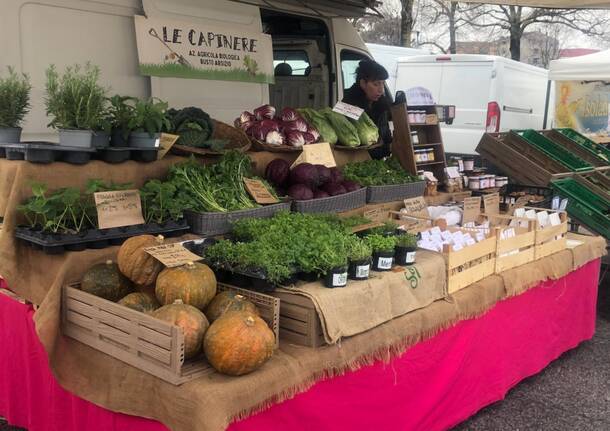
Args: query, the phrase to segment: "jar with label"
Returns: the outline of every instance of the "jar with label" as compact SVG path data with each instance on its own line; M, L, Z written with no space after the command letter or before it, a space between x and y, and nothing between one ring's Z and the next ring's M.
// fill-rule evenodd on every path
M417 132L411 132L411 141L413 145L418 145L419 143L419 136Z
M421 150L415 150L414 153L414 158L416 163L420 163L421 161Z
M415 123L416 121L416 115L415 111L408 111L408 119L409 123Z
M463 160L464 166L464 170L467 171L473 171L474 169L474 159L472 158L467 158Z
M484 175L480 177L480 179L479 188L482 190L486 189L490 187L489 182L489 176L488 175Z
M462 158L459 157L454 160L456 161L458 166L458 170L459 172L463 172L464 170L464 160L463 162Z
M491 188L495 188L496 186L496 176L494 175L489 175L489 187Z
M421 158L421 162L428 162L428 155L427 150L423 149L424 150L420 150Z
M508 177L502 176L497 176L496 179L496 187L502 187L507 185L508 183Z
M468 177L468 186L470 190L480 190L481 188L481 176L476 176L472 177Z
M420 111L419 122L423 124L427 123L426 122L426 111Z
M418 170L417 173L418 178L421 180L425 180L424 170Z
M431 162L434 161L435 161L435 157L434 150L433 148L430 148L426 150L427 152L427 160Z

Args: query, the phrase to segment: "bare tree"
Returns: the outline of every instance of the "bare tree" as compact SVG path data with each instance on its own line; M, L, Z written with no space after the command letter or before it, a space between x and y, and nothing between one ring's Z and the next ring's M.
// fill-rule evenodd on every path
M567 27L589 36L602 38L605 34L605 28L609 22L607 15L586 10L564 9L535 9L518 6L506 6L503 5L489 8L486 17L481 20L472 20L471 25L478 28L491 28L495 27L510 32L510 49L511 59L520 60L521 56L521 39L527 28L536 24L544 24Z
M564 42L562 38L563 33L559 26L545 26L545 28L541 29L541 33L545 36L540 47L540 53L541 65L546 68L549 68L550 62L560 57L561 52Z
M406 47L410 47L412 43L412 35L416 20L415 18L414 11L415 0L401 0L400 29L400 45Z

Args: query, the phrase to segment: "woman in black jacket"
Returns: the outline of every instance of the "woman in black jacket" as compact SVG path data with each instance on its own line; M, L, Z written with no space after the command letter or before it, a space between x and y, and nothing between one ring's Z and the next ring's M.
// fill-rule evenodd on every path
M383 143L382 147L370 151L371 157L378 159L388 156L391 151L391 145L392 137L389 126L389 120L390 108L392 101L385 95L385 80L388 79L388 73L384 67L372 60L367 59L359 62L359 66L356 70L356 82L348 89L344 93L343 102L364 109L371 119L378 127Z

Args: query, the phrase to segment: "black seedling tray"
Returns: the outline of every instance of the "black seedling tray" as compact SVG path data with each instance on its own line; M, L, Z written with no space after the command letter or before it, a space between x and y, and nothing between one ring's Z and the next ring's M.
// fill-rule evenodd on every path
M45 232L29 227L16 227L15 232L15 237L20 239L33 248L41 250L48 254L61 254L68 251L81 251L87 249L100 249L121 244L130 237L145 234L156 235L161 234L167 237L179 236L187 232L189 227L184 219L179 221L171 221L161 225L155 223L107 229L94 229L75 234L56 234Z
M87 163L94 158L110 163L121 163L131 159L136 161L149 163L156 160L158 149L123 147L89 148L70 147L60 146L56 144L45 142L23 142L18 144L0 144L0 158L6 158L10 160L25 160L32 163L38 163L47 164L60 161L72 164L82 165Z
M245 289L251 290L262 293L267 293L274 292L278 286L284 286L293 284L297 282L297 278L296 273L291 277L283 282L278 284L269 281L264 273L255 271L249 272L237 270L230 268L220 268L216 266L210 265L216 275L217 281Z

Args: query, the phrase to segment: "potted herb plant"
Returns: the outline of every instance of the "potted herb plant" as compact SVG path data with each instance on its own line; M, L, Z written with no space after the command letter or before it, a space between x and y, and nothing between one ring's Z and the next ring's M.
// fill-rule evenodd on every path
M395 254L395 264L402 266L411 265L415 263L416 252L417 248L417 236L409 233L404 233L395 237L396 241Z
M378 271L389 271L392 267L394 256L394 251L396 243L396 240L394 236L384 236L380 234L373 234L365 237L365 240L371 248L373 253L373 270Z
M131 131L128 142L129 147L144 148L154 148L158 147L161 132L171 129L171 123L166 114L168 103L155 98L151 98L146 100L138 100L135 105L133 115L127 125Z
M50 126L59 129L60 145L74 147L93 147L93 132L101 130L103 122L106 90L99 84L100 68L87 63L83 66L77 64L66 68L63 74L59 74L53 64L46 70L46 114L52 117Z
M325 270L324 283L327 288L345 287L347 283L348 273L348 264L347 251L345 247L338 246L336 244L332 248L330 245L324 248L319 256L321 267Z
M0 77L0 143L19 143L22 130L20 126L29 110L30 106L29 102L31 87L28 75L22 74L17 74L13 68L8 66L8 76L4 78Z
M106 118L110 126L111 134L110 145L114 147L127 147L129 137L131 130L129 124L134 115L134 106L137 100L136 98L128 96L115 95L108 99L109 105L107 112Z
M356 237L352 237L348 246L348 257L349 261L348 268L348 278L354 280L363 280L368 278L370 271L372 254L372 250L368 242Z

